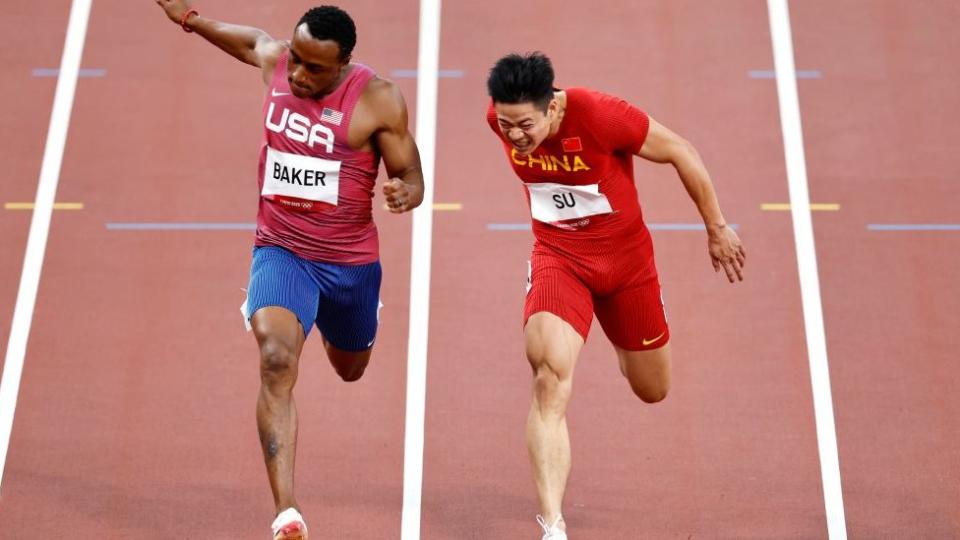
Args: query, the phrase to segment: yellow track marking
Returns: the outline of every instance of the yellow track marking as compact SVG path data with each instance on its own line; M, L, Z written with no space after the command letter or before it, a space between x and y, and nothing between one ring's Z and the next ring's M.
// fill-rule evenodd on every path
M811 211L840 211L840 204L836 203L811 203L810 208ZM761 203L761 209L765 211L787 211L791 210L791 205L788 203Z
M9 202L4 205L5 210L33 210L35 205L29 202ZM56 210L81 210L85 207L83 203L54 203L53 208Z
M433 208L434 211L457 211L462 210L462 203L434 203ZM385 210L390 210L389 206L385 203L382 208Z

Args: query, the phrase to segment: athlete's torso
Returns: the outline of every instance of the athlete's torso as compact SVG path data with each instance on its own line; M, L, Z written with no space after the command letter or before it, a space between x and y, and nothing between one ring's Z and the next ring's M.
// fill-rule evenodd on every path
M529 156L518 154L500 132L492 104L488 111L488 123L501 140L512 168L524 184L526 196L530 205L533 230L538 245L548 247L569 256L590 256L623 246L623 242L649 245L649 233L644 225L633 176L633 157L643 144L650 121L643 112L618 98L583 88L566 89L566 111L556 134L546 140Z
M320 99L301 99L292 95L287 78L287 52L278 59L264 102L264 137L260 153L259 176L260 199L257 223L256 246L272 245L285 248L306 259L345 264L365 264L377 260L379 251L377 231L372 219L372 197L379 166L379 155L373 151L353 150L348 143L348 134L355 107L367 85L376 75L371 69L361 64L350 64L349 71L334 91Z

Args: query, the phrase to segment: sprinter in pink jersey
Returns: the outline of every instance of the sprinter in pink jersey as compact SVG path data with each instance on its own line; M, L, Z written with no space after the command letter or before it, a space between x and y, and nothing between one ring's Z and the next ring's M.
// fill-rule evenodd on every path
M392 82L378 78L370 68L350 61L357 34L352 19L343 10L329 5L311 9L297 22L292 41L275 40L259 29L228 24L201 17L187 0L156 0L169 18L188 32L194 32L241 61L260 68L267 88L263 111L264 134L258 170L259 207L250 283L244 312L259 344L261 384L257 405L257 423L276 513L272 528L274 540L306 540L308 530L293 492L297 415L292 393L304 340L315 324L319 329L331 364L345 382L360 379L368 363L377 330L381 273L376 228L372 219L372 198L381 157L390 177L382 188L391 213L409 212L423 201L423 179L417 146L409 131L407 111L403 96Z

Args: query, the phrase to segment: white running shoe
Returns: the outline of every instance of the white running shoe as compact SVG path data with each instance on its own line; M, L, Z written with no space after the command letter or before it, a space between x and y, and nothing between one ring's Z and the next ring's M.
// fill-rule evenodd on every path
M537 515L537 522L542 528L544 532L541 540L569 540L564 529L560 528L560 523L563 522L563 517L558 515L552 524L548 525L545 519L541 515Z
M273 534L273 540L308 540L307 527L303 518L296 509L291 507L278 514L271 526Z

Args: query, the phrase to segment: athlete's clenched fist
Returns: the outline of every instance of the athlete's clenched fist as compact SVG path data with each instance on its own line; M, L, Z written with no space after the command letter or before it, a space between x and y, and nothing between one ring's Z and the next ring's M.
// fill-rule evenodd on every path
M416 201L412 200L412 195L406 183L397 178L393 178L384 183L383 190L386 200L388 210L393 213L402 213L412 209L419 203Z

